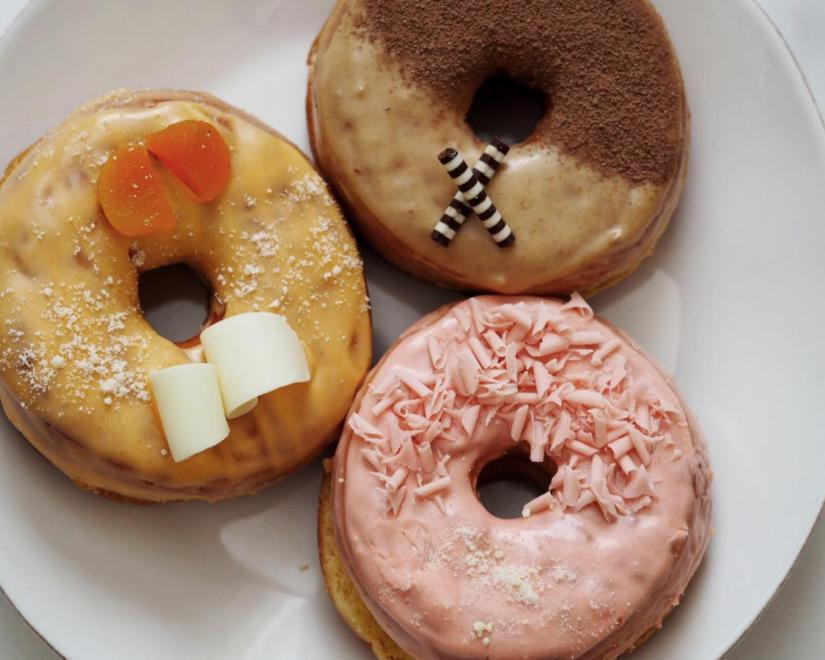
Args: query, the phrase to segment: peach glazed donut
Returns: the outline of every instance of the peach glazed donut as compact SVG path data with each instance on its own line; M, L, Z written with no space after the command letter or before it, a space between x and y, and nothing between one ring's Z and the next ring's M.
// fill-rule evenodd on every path
M122 91L87 104L15 160L7 169L0 191L0 398L8 418L45 457L82 487L116 497L140 501L215 500L253 492L313 459L334 437L371 360L371 330L361 260L337 205L308 160L296 147L256 119L207 94L172 91ZM264 395L252 411L236 410L227 425L221 408L172 421L185 425L214 415L225 429L215 428L220 444L178 462L160 419L150 377L166 368L202 360L198 338L179 346L157 334L142 315L138 295L138 274L171 263L188 263L212 288L211 323L238 318L275 321L276 330L303 351L295 384ZM191 400L191 393L178 388L171 401L171 411ZM221 407L217 381L213 375L209 391ZM213 373L207 364L191 373Z
M312 148L322 171L330 178L362 233L386 259L420 277L454 288L502 293L590 293L629 275L650 252L668 223L682 192L688 150L689 118L679 66L662 21L647 0L480 0L471 4L428 0L339 0L311 50L307 110ZM447 207L457 190L435 159L441 151L453 147L473 165L486 147L464 119L483 81L503 73L537 90L545 100L546 111L529 139L513 146L490 187L490 197L516 237L515 241L490 240L498 218L485 225L470 217L462 228L455 204ZM478 166L482 186L498 163Z
M321 560L329 589L342 615L381 658L612 658L640 644L679 602L706 549L710 532L710 471L704 438L670 382L628 337L597 318L576 293L569 302L529 297L479 297L437 310L411 327L372 371L353 404L321 498L319 530ZM544 473L544 492L524 505L521 518L505 519L491 515L477 497L478 482L494 467L526 478L530 469Z

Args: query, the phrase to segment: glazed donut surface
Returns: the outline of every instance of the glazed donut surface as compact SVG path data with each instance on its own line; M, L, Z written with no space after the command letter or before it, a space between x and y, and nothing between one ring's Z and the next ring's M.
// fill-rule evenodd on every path
M337 548L321 547L326 567L337 552L367 609L393 641L413 657L614 658L638 644L679 601L706 548L710 531L710 471L703 436L669 381L629 338L594 317L580 297L565 305L553 299L480 297L440 310L417 323L387 352L357 396L336 454L332 475L332 513ZM520 446L537 462L550 460L557 466L548 492L528 504L525 518L499 519L486 510L475 493L481 468Z
M485 0L470 5L432 0L340 0L312 48L307 102L312 146L320 167L331 179L365 237L389 260L421 277L453 287L507 293L565 293L600 289L633 270L664 231L681 193L687 157L688 113L678 64L661 20L646 0L556 0L538 3ZM503 72L534 86L547 98L548 110L529 139L514 146L488 191L517 237L514 246L499 250L475 217L468 218L448 249L435 244L429 236L456 190L435 159L443 149L455 146L472 166L485 147L464 120L476 91L487 77Z
M254 118L206 94L168 91L117 92L81 108L11 165L0 189L0 369L3 385L0 394L7 415L40 452L83 487L135 500L217 499L251 493L312 459L334 435L371 359L371 333L361 261L340 211L312 166L296 147ZM230 436L218 446L181 463L172 461L154 408L147 378L152 371L189 361L191 352L158 335L142 316L138 298L138 275L143 271L174 263L187 263L208 281L221 317L252 311L272 311L285 316L300 338L309 362L312 380L267 394L252 412L230 422ZM100 210L95 183L110 151L187 118L212 123L230 147L232 167L230 185L213 203L200 203L168 170L158 169L178 221L174 231L133 239L115 233Z

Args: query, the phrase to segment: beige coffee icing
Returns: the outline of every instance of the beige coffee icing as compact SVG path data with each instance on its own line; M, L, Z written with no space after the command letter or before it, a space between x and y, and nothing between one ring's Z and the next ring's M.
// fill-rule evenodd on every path
M340 0L317 40L310 58L308 112L313 150L323 171L329 176L368 240L388 259L419 276L454 287L503 293L553 293L596 290L627 274L651 251L670 219L681 192L687 159L688 113L675 60L671 94L678 100L670 124L677 156L661 178L637 180L605 170L557 143L547 126L513 148L489 188L491 198L518 238L506 251L498 248L477 219L468 220L448 249L435 244L429 236L456 189L435 158L444 148L456 147L470 164L475 162L485 148L464 120L479 80L473 75L449 94L435 94L431 88L405 75L405 63L358 26L365 22L365 0ZM480 78L490 73L479 63ZM673 58L672 52L665 51L663 58ZM416 66L427 68L426 58ZM441 59L431 67L443 67Z

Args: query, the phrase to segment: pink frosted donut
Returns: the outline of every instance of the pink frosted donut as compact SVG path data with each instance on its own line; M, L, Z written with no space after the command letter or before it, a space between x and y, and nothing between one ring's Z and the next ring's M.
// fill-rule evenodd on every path
M583 299L576 295L568 302L530 297L477 297L443 309L419 321L390 349L356 399L336 454L333 473L333 514L338 552L361 597L378 623L403 650L416 657L482 658L614 658L641 641L679 601L706 548L710 532L710 472L704 439L670 382L629 338L595 317ZM525 505L522 518L500 519L488 512L477 497L477 480L483 466L521 449L534 463L546 466L552 477L546 492Z

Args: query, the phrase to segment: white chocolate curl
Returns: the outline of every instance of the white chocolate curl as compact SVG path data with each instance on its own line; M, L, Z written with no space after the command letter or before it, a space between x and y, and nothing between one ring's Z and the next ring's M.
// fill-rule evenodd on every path
M309 367L303 347L297 335L283 316L262 312L238 314L225 319L209 327L201 333L200 339L208 362L216 367L226 417L232 419L241 416L256 406L258 397L279 388L310 379Z
M216 368L212 365L190 363L170 367L151 373L150 380L163 429L173 458L178 463L220 443L229 435L229 427L224 415Z

